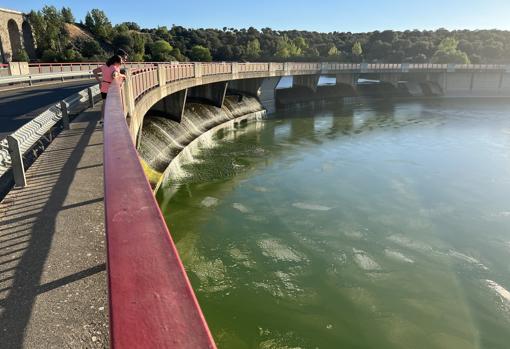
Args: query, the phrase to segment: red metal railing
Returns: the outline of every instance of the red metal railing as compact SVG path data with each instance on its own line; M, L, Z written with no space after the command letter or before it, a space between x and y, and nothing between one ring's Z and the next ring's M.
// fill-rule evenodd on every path
M110 311L110 335L112 348L170 348L189 349L216 348L212 337L186 274L179 256L140 163L129 133L124 114L120 83L117 79L111 84L105 106L104 148L105 210L107 246L107 259Z

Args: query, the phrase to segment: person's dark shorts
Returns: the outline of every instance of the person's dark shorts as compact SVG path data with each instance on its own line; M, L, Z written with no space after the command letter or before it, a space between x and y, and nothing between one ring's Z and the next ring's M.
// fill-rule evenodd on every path
M101 92L101 97L104 101L106 99L107 95L107 93L105 93Z

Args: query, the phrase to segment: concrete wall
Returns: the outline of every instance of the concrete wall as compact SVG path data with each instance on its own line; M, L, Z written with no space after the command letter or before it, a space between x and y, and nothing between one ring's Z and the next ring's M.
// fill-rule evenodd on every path
M11 10L0 8L0 62L6 63L12 61L19 49L24 49L28 53L30 57L33 57L35 53L33 38L30 26L27 21L26 17L23 13Z

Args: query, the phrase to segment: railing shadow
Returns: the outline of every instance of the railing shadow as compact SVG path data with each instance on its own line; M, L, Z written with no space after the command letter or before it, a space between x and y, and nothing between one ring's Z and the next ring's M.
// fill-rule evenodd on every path
M21 214L16 218L10 218L8 222L0 221L0 230L14 230L20 232L26 232L30 234L24 234L27 245L23 250L21 257L13 258L0 263L0 276L4 278L12 278L12 283L4 299L0 299L0 327L2 334L0 346L7 348L22 348L24 341L25 331L30 319L36 296L41 293L100 271L104 270L104 266L90 270L86 270L45 285L40 285L40 281L51 246L56 227L57 214L63 209L65 200L82 156L89 143L93 131L96 127L96 121L89 119L88 123L78 142L67 158L59 171L55 173L56 182L47 196L46 204L36 213L31 212L28 216ZM31 189L43 186L43 182L34 188L28 187L18 193L30 200L29 194ZM20 260L15 267L10 263ZM4 273L7 269L11 272L12 276ZM89 201L82 204L90 204ZM5 264L5 270L1 265ZM11 207L17 203L13 202ZM80 205L75 203L74 207ZM4 236L10 235L7 232Z

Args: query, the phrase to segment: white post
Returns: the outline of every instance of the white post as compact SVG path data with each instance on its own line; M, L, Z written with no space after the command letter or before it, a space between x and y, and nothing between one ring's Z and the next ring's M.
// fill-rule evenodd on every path
M20 148L18 139L11 135L7 136L7 140L9 148L9 153L11 157L12 168L15 185L17 187L25 187L27 183L26 182L26 178L22 154Z

